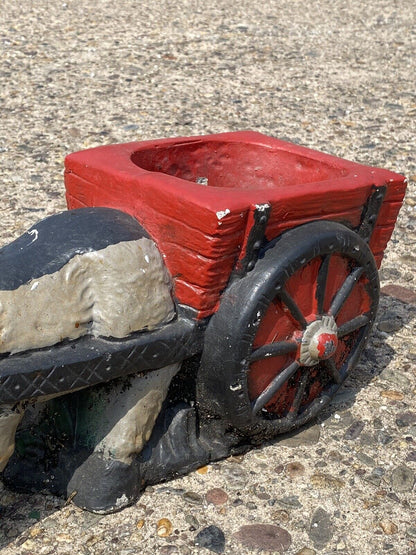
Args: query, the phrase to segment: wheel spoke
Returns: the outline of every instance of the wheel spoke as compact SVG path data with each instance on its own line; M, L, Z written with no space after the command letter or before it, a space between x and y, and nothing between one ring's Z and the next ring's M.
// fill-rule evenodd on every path
M295 301L291 296L286 290L282 290L279 294L279 297L281 301L288 309L294 319L298 322L302 329L306 329L307 325L305 318L300 309Z
M293 401L288 413L287 418L290 420L294 420L297 415L298 415L305 392L308 381L310 375L307 370L302 376L300 380L299 385L297 390Z
M333 300L330 308L328 312L332 316L336 317L347 299L352 291L355 285L363 273L365 269L362 267L358 267L350 273L345 280L338 291Z
M325 369L329 371L331 377L335 383L340 384L342 380L341 375L335 364L334 360L332 358L330 359L325 360L321 363L325 368Z
M252 362L271 357L275 357L297 351L297 343L294 341L279 341L281 342L270 343L262 346L258 348L253 351L249 358L249 362Z
M329 269L329 265L331 257L331 255L328 255L323 258L318 274L317 279L316 300L317 298L317 313L322 314L324 310L324 304L326 288L327 281Z
M294 361L284 370L277 375L270 383L266 388L259 396L256 400L253 406L253 415L256 415L273 397L282 386L293 376L300 366L298 362Z
M343 324L339 327L337 332L338 338L342 338L347 335L367 325L370 321L370 317L365 314L359 316Z

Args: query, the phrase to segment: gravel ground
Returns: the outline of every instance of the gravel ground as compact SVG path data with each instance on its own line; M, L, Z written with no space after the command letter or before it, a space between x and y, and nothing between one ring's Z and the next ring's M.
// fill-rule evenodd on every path
M51 496L15 494L0 485L0 553L5 554L144 554L237 553L341 554L416 553L416 505L415 492L416 456L416 276L416 182L416 18L413 0L336 0L276 2L214 0L174 2L92 1L28 2L0 0L1 82L0 156L1 192L0 242L7 243L41 218L65 208L62 177L63 159L67 153L96 145L169 136L192 135L249 128L360 162L385 167L408 175L409 190L381 270L382 286L401 286L385 290L372 339L358 367L326 413L307 430L239 457L217 463L183 478L147 490L137 504L113 516L94 516Z

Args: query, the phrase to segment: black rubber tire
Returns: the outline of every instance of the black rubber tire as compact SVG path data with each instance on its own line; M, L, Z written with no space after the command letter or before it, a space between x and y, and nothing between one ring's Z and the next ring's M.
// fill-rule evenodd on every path
M234 430L255 442L295 429L315 417L330 400L357 362L369 336L378 305L379 293L379 281L377 268L371 251L365 242L353 231L341 224L327 221L317 221L300 226L284 233L272 247L265 251L264 256L259 259L254 269L241 279L232 283L224 293L217 313L211 318L205 336L205 343L198 376L197 399L200 413L203 417L224 419ZM273 415L263 409L253 415L253 402L249 397L248 376L250 368L249 360L258 328L269 306L284 289L286 282L299 270L318 257L329 259L335 253L348 261L348 268L359 268L362 273L369 309L365 311L365 326L361 324L358 330L353 330L354 336L347 336L347 340L351 340L351 348L337 371L336 380L329 380L319 395L308 406L299 408L295 419L292 415ZM327 280L322 287L327 288Z

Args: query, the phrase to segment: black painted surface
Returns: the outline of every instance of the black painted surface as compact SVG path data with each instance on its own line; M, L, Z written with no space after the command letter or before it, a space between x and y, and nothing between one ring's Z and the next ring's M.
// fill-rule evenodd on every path
M377 222L377 219L383 203L383 201L387 191L387 187L373 187L372 193L369 197L363 211L360 225L357 233L367 242L369 242Z
M111 513L135 502L144 488L148 485L159 483L194 470L213 461L246 451L251 447L249 442L241 443L240 438L224 428L224 423L220 421L205 423L199 421L196 409L186 402L175 402L176 395L171 389L155 425L151 438L141 453L128 464L96 454L79 432L80 413L89 412L92 423L97 416L89 394L93 388L48 401L37 422L16 436L16 451L10 460L3 474L4 481L12 489L22 491L46 491L72 500L79 507L95 512Z
M137 332L124 339L112 340L87 336L48 348L8 356L0 360L0 403L13 403L22 400L66 392L93 385L133 373L159 368L185 359L202 350L204 323L197 325L195 320L180 317L157 330L146 332Z

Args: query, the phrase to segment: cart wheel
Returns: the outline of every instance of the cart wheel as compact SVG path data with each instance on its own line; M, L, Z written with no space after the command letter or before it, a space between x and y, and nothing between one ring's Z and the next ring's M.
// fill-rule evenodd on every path
M223 295L219 309L208 324L198 380L198 401L201 413L206 417L223 418L236 430L255 441L295 429L312 419L327 404L356 364L368 338L377 310L379 291L378 271L372 254L366 243L354 232L339 223L320 221L303 225L284 233L275 244L268 249L252 271L229 287Z

